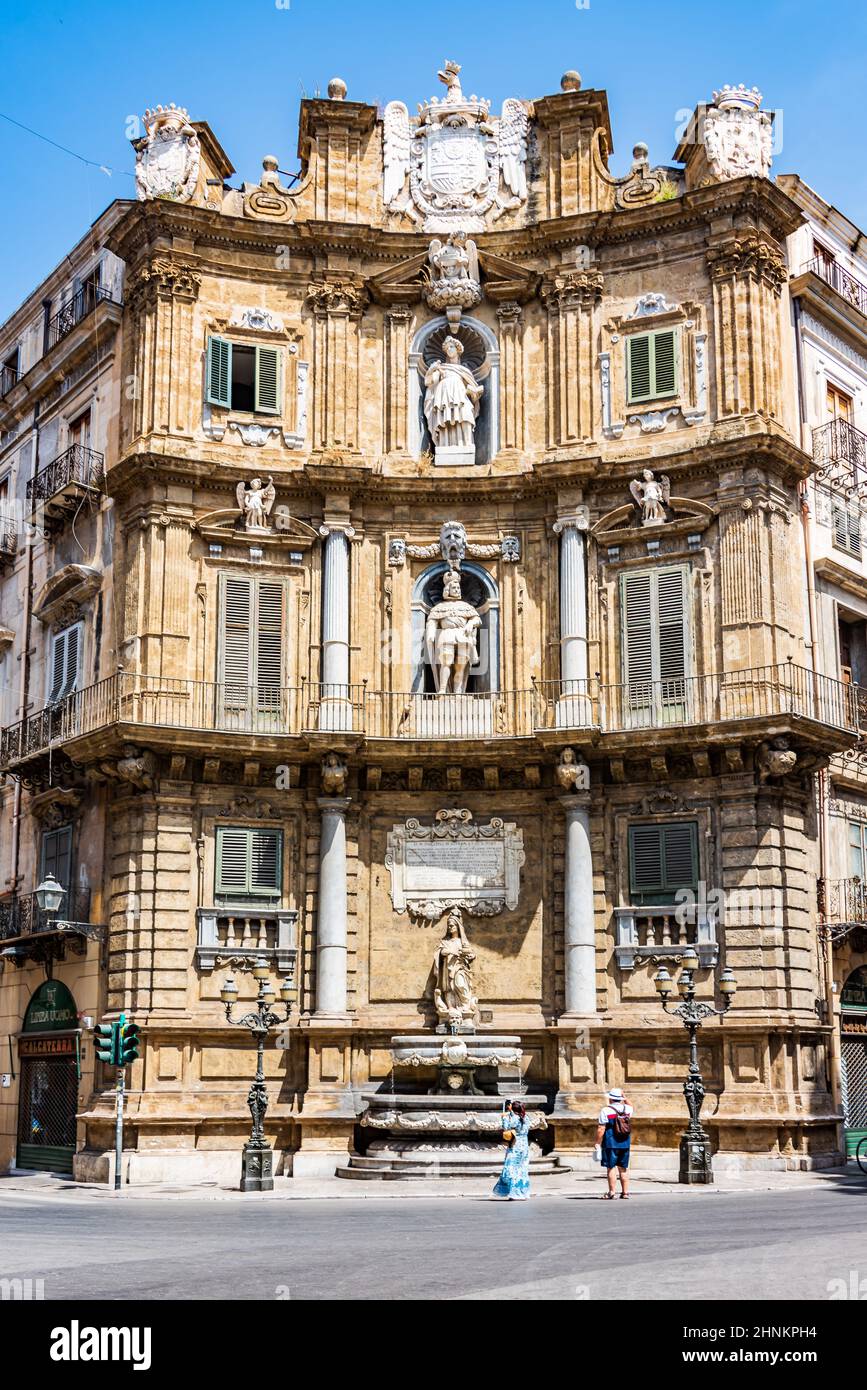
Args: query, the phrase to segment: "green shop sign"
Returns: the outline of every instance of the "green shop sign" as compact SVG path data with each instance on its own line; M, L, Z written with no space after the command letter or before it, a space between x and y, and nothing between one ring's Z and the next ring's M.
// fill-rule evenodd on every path
M28 1005L24 1019L23 1032L36 1032L69 1030L78 1028L78 1016L75 1001L68 988L57 980L47 980L33 994Z

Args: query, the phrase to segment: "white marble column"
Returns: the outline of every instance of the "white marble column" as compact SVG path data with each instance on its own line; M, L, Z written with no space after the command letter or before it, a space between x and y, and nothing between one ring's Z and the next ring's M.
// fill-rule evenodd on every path
M561 669L561 698L558 704L558 725L583 725L589 722L587 635L587 592L586 535L589 519L586 507L577 507L573 513L559 517L552 528L560 538L559 577L559 598Z
M349 542L356 532L347 524L342 526L322 525L319 530L325 541L322 588L322 630L321 694L319 727L330 730L351 728L351 706L349 684L350 660L350 577Z
M346 813L351 799L347 797L320 797L317 803L321 812L317 929L316 1015L345 1016L347 1012L347 874L346 851Z
M586 1017L597 1013L593 876L589 823L589 792L577 792L559 798L565 809L564 921L565 987L565 1014Z

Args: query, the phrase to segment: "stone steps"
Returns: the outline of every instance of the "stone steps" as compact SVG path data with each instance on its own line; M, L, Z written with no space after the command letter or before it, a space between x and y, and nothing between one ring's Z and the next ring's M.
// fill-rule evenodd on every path
M348 1163L336 1169L336 1176L352 1180L424 1180L474 1177L496 1179L501 1171L502 1157L453 1153L432 1154L410 1158L388 1155L365 1156L356 1154L350 1155ZM531 1160L529 1171L531 1178L566 1174L572 1170L555 1155Z

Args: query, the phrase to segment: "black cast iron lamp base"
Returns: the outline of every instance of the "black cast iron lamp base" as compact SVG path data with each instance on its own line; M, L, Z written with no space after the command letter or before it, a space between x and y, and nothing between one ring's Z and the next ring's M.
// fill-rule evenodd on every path
M252 1118L251 1135L243 1149L240 1191L245 1192L260 1192L274 1190L273 1152L265 1137L264 1122L268 1101L264 1072L264 1046L271 1030L288 1022L293 987L291 979L285 978L280 988L280 996L285 1008L285 1015L281 1016L271 1010L276 997L266 961L259 959L254 963L251 973L259 983L255 1010L238 1019L232 1018L232 1010L238 999L238 988L233 976L226 977L219 995L225 1006L227 1021L233 1025L248 1028L257 1050L257 1070L247 1100Z
M654 983L666 1013L680 1018L688 1032L690 1049L688 1073L683 1088L690 1120L680 1139L679 1182L688 1185L713 1183L711 1139L701 1122L700 1114L706 1093L698 1061L698 1031L705 1019L714 1016L722 1016L729 1010L737 985L732 969L726 967L721 974L719 988L723 998L723 1008L716 1008L713 1004L697 1001L695 995L695 971L700 968L699 956L691 945L683 953L680 959L682 970L677 982L677 990L682 1002L670 1009L667 1002L675 982L664 965L654 975Z

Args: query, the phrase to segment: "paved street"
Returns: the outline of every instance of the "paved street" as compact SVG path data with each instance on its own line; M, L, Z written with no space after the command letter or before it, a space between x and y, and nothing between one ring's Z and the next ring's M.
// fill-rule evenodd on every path
M185 1198L128 1200L76 1194L0 1192L0 1278L43 1278L45 1298L148 1299L548 1299L828 1299L831 1280L867 1279L867 1182L831 1179L789 1192L639 1192L629 1203L597 1201L595 1186L522 1204L500 1204L481 1199L361 1199L290 1201L233 1198L211 1202Z

